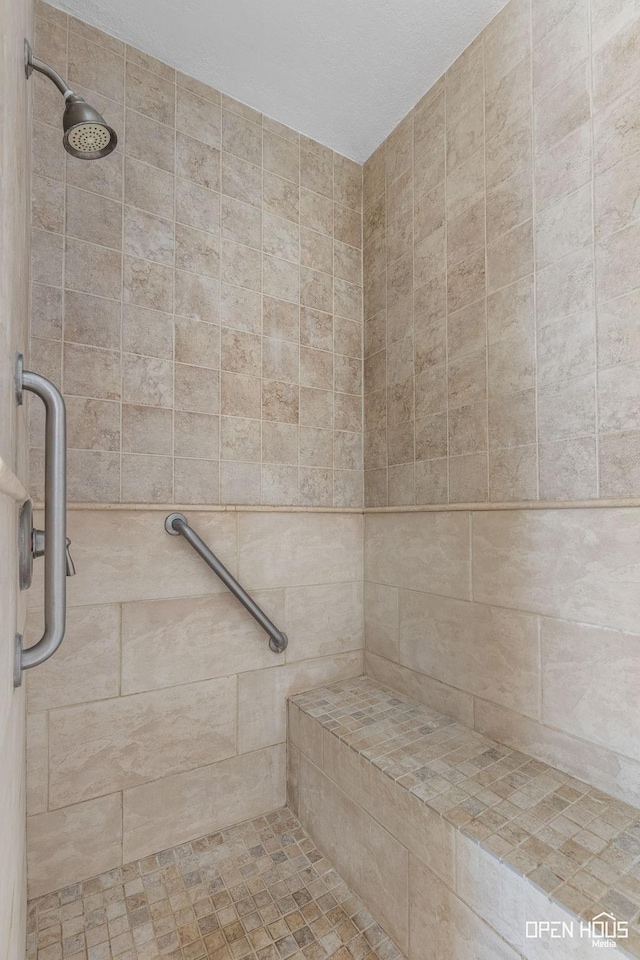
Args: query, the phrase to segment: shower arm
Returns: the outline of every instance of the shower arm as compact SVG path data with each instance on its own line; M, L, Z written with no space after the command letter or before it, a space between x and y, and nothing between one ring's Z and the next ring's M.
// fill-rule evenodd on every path
M34 71L39 72L50 79L66 99L73 94L67 83L56 70L47 63L34 56L33 55L29 42L25 39L25 74L28 79Z

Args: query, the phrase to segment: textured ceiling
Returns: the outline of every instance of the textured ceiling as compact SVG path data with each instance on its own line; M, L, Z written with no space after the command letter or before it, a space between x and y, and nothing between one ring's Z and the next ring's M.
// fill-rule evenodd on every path
M506 0L53 0L57 6L358 161L364 161L422 95L502 7Z

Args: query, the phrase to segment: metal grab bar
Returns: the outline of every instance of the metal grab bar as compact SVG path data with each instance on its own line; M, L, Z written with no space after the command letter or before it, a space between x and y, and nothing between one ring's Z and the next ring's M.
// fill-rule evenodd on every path
M174 513L167 516L165 520L165 529L170 535L177 536L182 535L187 541L240 602L270 637L269 646L274 653L282 653L288 645L288 637L276 627L270 619L219 560L206 544L190 526L185 516L179 513Z
M22 671L43 663L57 651L65 635L66 617L66 587L68 544L66 533L66 411L63 397L55 385L41 375L23 370L19 359L17 381L18 403L22 403L22 391L26 390L38 396L44 402L46 415L45 442L45 486L44 509L46 536L42 545L42 536L36 544L33 538L30 546L34 556L44 554L44 610L45 630L39 641L27 649L23 649L21 636L17 636L14 686L20 686ZM32 531L32 538L37 536L42 531Z

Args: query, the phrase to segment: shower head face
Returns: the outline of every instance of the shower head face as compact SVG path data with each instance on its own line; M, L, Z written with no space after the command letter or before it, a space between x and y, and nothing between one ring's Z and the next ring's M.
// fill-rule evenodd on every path
M66 100L66 104L63 117L63 125L64 131L63 144L67 152L76 158L88 160L101 158L106 156L114 150L117 144L117 136L114 130L108 126L100 114L82 98L74 94L68 94Z

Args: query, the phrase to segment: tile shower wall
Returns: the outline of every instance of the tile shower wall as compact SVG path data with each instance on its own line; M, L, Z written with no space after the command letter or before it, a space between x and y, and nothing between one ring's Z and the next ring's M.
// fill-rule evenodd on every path
M116 153L94 165L68 157L61 146L59 95L46 79L34 76L34 128L32 364L62 384L69 411L69 496L72 501L282 504L362 506L362 317L361 228L362 168L356 163L81 22L38 1L35 49L96 105L119 133ZM42 424L36 420L32 433L34 479L41 475Z
M32 10L30 0L0 0L0 18L2 41L0 48L0 284L0 542L2 549L0 560L0 780L1 867L0 872L0 958L23 957L26 925L25 872L25 703L24 688L14 690L15 634L24 630L25 598L18 586L17 527L18 509L26 495L24 488L27 476L27 442L26 419L16 404L14 390L16 352L25 352L27 346L29 299L29 253L30 139L29 90L24 78L23 61L23 38L32 36Z
M640 795L640 710L637 693L640 676L640 510L636 508L417 512L368 515L365 520L365 587L366 673L496 740L528 753L636 806Z
M285 801L286 696L363 673L362 518L359 514L325 514L223 511L189 514L195 527L290 639L284 656L270 652L267 637L183 540L166 536L162 510L71 510L68 523L78 573L69 583L68 633L58 654L27 677L28 736L27 805L29 895L40 895L282 806ZM41 626L41 582L34 584L27 639L35 638Z
M512 0L398 126L364 166L364 197L366 501L369 506L633 497L640 494L640 398L638 312L640 301L638 198L639 183L640 23L636 5L602 0Z

